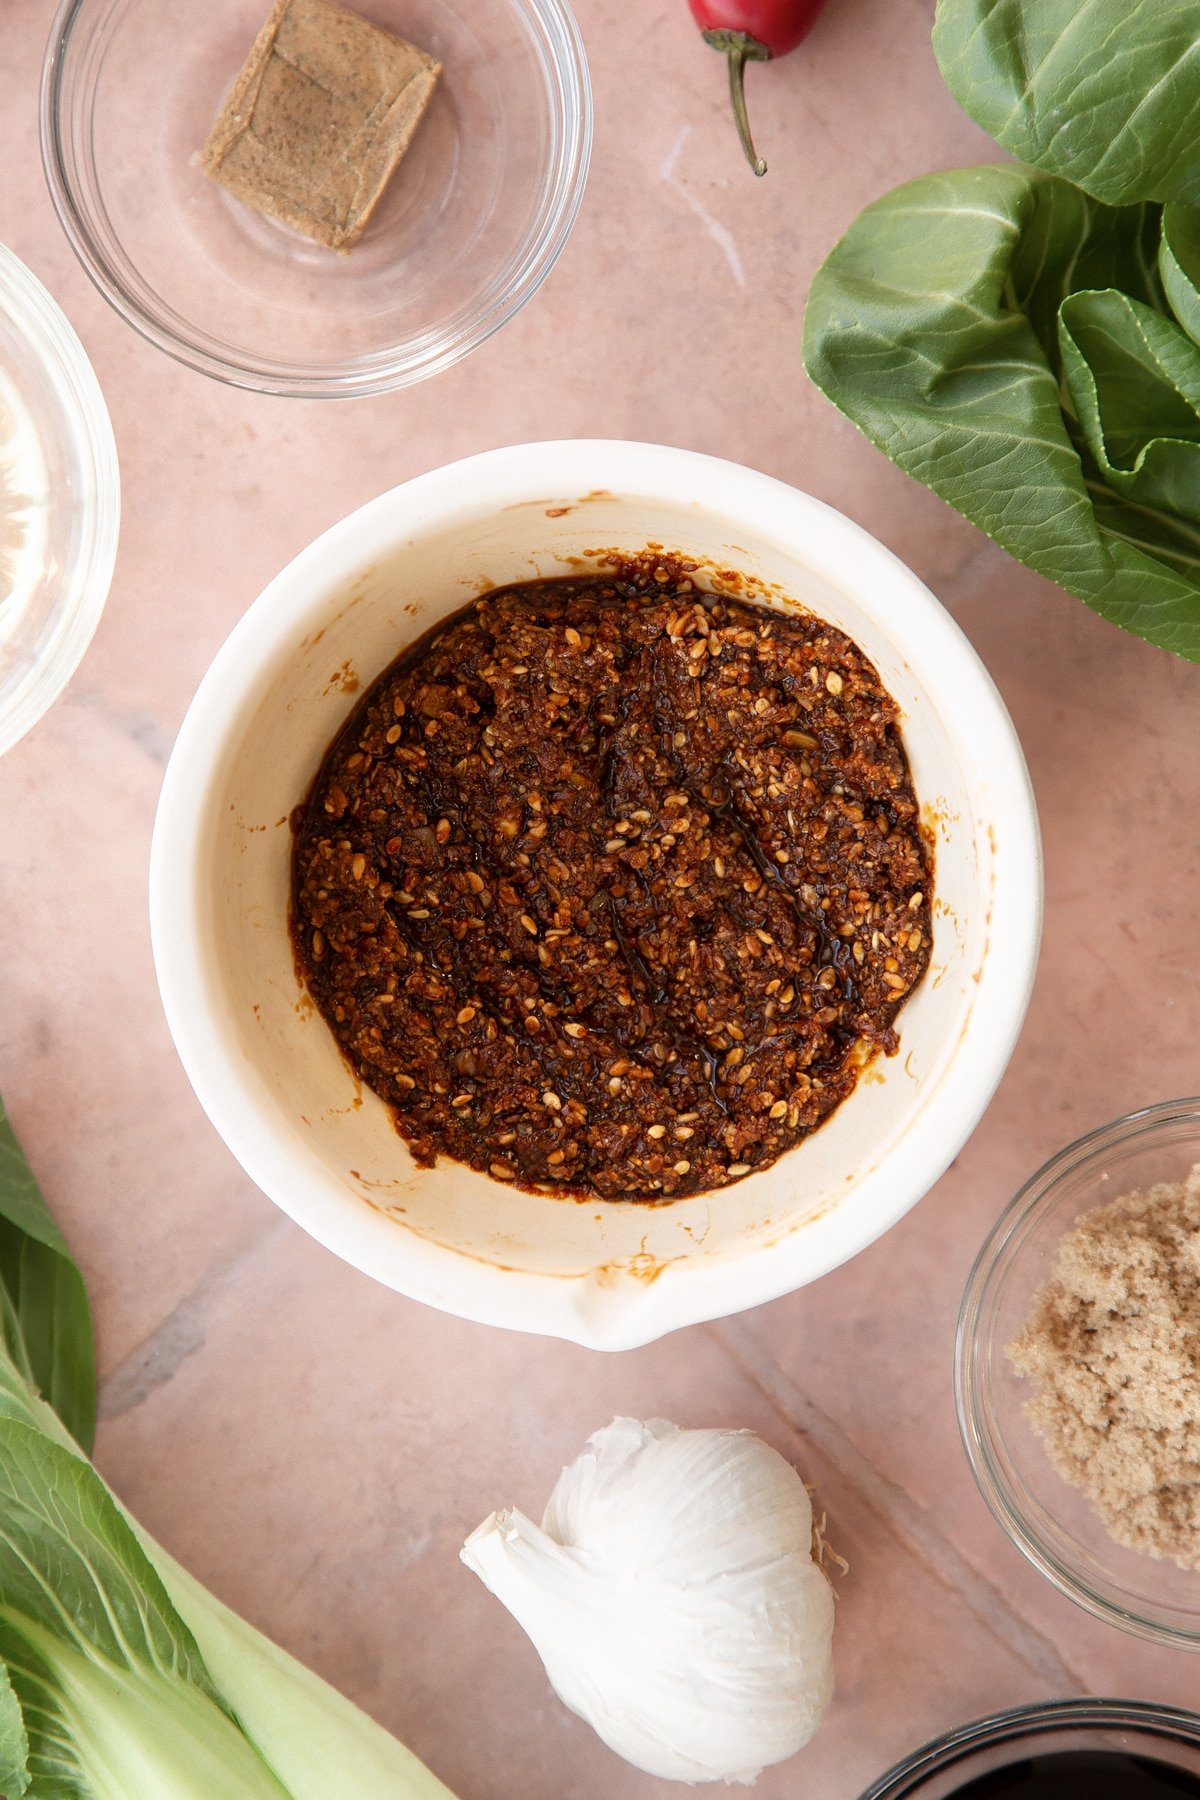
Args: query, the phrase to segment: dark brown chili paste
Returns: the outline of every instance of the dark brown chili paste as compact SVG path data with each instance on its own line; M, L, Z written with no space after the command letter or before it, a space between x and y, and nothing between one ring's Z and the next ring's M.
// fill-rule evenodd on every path
M854 642L816 618L698 594L680 564L593 578L536 582L491 592L407 652L372 685L327 756L298 826L294 857L293 931L310 990L356 1072L389 1103L418 1163L446 1154L502 1179L622 1198L675 1196L714 1188L773 1162L849 1095L867 1053L897 1049L893 1018L929 961L931 873L892 699Z

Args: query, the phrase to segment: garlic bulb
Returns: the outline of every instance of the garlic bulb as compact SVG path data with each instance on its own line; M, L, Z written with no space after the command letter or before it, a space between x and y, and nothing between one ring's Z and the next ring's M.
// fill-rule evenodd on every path
M812 1738L832 1699L833 1594L812 1557L812 1510L803 1482L785 1459L749 1431L680 1429L668 1422L619 1419L597 1433L556 1483L540 1529L517 1510L495 1513L468 1538L461 1558L506 1606L533 1640L556 1692L615 1752L650 1774L692 1782L716 1780L751 1782L762 1768L790 1756Z

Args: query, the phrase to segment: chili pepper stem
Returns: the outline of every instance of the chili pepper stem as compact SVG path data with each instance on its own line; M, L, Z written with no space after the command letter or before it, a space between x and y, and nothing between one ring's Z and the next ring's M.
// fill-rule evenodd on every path
M766 173L767 165L757 154L752 139L744 91L744 72L747 61L770 61L771 53L767 46L747 33L728 29L711 29L703 32L704 41L725 55L728 62L731 99L740 140L747 159L755 175L761 177Z

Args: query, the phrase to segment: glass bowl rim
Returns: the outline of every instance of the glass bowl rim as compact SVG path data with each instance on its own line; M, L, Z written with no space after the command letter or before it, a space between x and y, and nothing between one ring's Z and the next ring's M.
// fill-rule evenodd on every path
M1027 1517L1020 1500L994 1457L989 1443L994 1434L980 1371L981 1354L988 1342L984 1315L1000 1278L1040 1217L1054 1205L1061 1180L1120 1146L1155 1137L1166 1127L1185 1121L1200 1130L1200 1095L1142 1107L1081 1135L1047 1160L1022 1186L991 1228L972 1265L960 1306L955 1337L954 1393L960 1436L976 1485L991 1515L1017 1549L1060 1592L1094 1616L1142 1639L1189 1651L1200 1651L1200 1628L1173 1624L1133 1605L1121 1605L1095 1589L1045 1542Z
M938 1735L895 1764L862 1793L858 1800L920 1800L922 1787L929 1778L953 1768L979 1750L1045 1732L1107 1728L1155 1734L1200 1748L1200 1715L1158 1703L1108 1698L1075 1698L1028 1704L996 1712Z
M519 253L517 270L499 296L483 296L451 339L438 347L438 327L425 327L397 354L396 346L308 369L302 364L236 354L164 304L153 310L133 290L100 242L68 170L60 105L62 78L74 31L88 23L102 5L120 4L120 0L59 0L50 28L42 66L39 108L40 145L45 180L62 229L90 280L115 312L140 336L183 365L232 386L276 396L306 398L358 398L407 387L452 366L483 343L521 311L549 275L568 240L582 201L593 142L593 106L589 67L582 35L568 0L512 0L538 27L548 51L549 96L561 135L551 188Z
M43 716L73 676L98 627L110 591L120 527L120 470L113 428L100 384L80 339L60 305L38 277L8 246L0 243L0 297L8 304L28 347L45 374L55 402L62 431L78 461L85 491L76 512L81 535L74 558L62 577L48 615L50 628L41 653L0 706L0 755L13 747Z

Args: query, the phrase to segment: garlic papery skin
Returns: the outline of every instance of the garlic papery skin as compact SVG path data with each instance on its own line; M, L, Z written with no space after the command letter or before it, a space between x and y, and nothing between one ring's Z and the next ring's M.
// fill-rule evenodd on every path
M833 1593L812 1556L812 1509L802 1480L784 1458L749 1431L681 1430L669 1422L620 1419L595 1434L555 1485L540 1528L518 1510L494 1513L467 1539L461 1557L512 1613L535 1644L555 1691L620 1756L650 1774L692 1783L718 1780L752 1782L762 1768L791 1756L811 1739L832 1700Z

